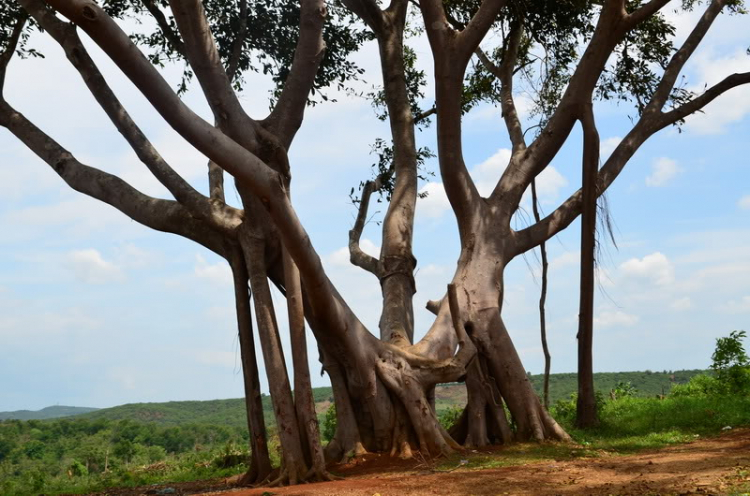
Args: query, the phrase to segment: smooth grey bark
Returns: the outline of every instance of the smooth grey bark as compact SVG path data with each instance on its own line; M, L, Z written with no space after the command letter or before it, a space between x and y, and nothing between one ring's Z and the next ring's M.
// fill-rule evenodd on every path
M551 368L551 356L548 345L547 339L546 316L545 306L546 304L548 280L548 270L549 266L547 257L546 242L542 242L539 246L540 250L541 264L541 284L539 304L540 326L540 330L541 340L545 362L543 382L543 403L545 408L549 409L549 380ZM531 184L533 212L535 222L540 222L540 217L536 184L534 179Z
M416 446L426 454L439 454L458 448L456 440L440 429L429 396L436 383L464 378L470 383L471 405L465 414L481 421L467 422L464 442L475 444L516 439L567 439L567 435L548 415L533 392L501 317L504 267L516 256L540 244L572 222L585 204L579 191L545 218L520 232L510 229L510 220L530 182L549 164L577 122L585 119L593 90L611 51L628 31L664 5L653 0L629 15L620 0L604 4L592 39L554 115L538 140L526 147L513 102L511 61L523 33L521 24L511 30L507 57L498 71L502 86L502 111L514 149L512 159L491 197L481 199L463 161L461 142L461 88L466 65L506 2L484 0L472 20L460 30L451 29L439 0L424 0L420 3L436 65L437 131L441 176L458 224L462 248L448 297L436 306L437 318L425 338L412 345L409 331L413 258L411 251L413 215L413 118L406 108L399 64L403 64L402 16L407 1L393 0L384 11L373 0L352 0L347 2L378 34L397 162L394 166L399 194L389 207L379 265L390 275L383 284L384 301L392 295L379 339L370 334L332 285L288 198L289 163L286 153L303 117L305 103L322 53L322 0L303 0L300 37L289 81L271 115L262 122L247 117L229 83L235 73L222 67L199 1L173 2L182 47L212 108L215 126L199 118L176 97L170 87L106 13L89 0L47 0L88 33L133 82L172 127L220 167L236 177L245 210L232 213L228 230L214 224L215 209L204 207L223 203L212 187L211 199L192 198L152 153L141 158L168 187L178 201L155 200L139 193L120 179L84 165L8 105L0 101L0 122L51 166L72 188L111 204L144 225L190 238L228 258L227 241L241 244L254 291L258 325L269 375L274 377L272 395L282 437L284 468L279 480L300 481L306 477L310 452L306 455L297 412L292 399L269 292L267 274L285 290L290 271L280 268L282 243L300 272L301 293L305 314L319 342L340 408L340 429L328 451L338 457L368 449L407 453ZM702 107L727 90L750 81L750 73L731 75L688 103L668 112L661 111L680 71L726 2L714 0L667 68L662 83L641 117L596 176L599 195L609 186L642 143L655 132ZM110 117L134 149L148 147L126 119ZM113 116L122 110L95 84L88 89ZM506 404L517 428L511 433L501 405ZM4 73L13 50L0 55L0 70ZM31 13L34 0L20 0ZM92 68L79 63L81 73Z
M600 142L596 128L592 109L588 107L581 120L584 135L582 173L581 255L580 280L580 301L578 338L578 389L576 419L576 425L580 428L589 428L595 426L598 422L593 375L593 322L595 278L596 212L598 195L596 182L598 169Z

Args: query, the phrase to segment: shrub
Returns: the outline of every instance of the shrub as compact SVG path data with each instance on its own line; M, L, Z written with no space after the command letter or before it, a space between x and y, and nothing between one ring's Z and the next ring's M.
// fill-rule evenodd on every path
M716 378L703 374L695 376L686 384L674 384L670 392L670 396L675 397L702 397L721 394L723 390L722 385Z
M335 404L331 404L326 411L325 416L323 423L322 434L323 440L326 442L330 442L333 438L336 432L337 422L336 413L336 409Z
M445 430L449 430L459 419L463 413L464 407L458 405L454 405L449 408L441 412L438 417L439 422Z
M735 331L731 332L729 337L718 338L715 351L712 356L712 362L711 369L715 371L717 379L728 392L733 394L750 392L750 360L744 349L742 341L746 336L745 331Z

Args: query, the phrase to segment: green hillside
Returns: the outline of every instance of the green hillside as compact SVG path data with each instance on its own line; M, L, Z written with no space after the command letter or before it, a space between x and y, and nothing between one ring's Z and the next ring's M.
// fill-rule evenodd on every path
M120 420L128 419L174 426L189 424L215 424L243 428L246 424L244 402L243 398L205 401L180 401L161 403L135 403L95 411L81 415L80 418L95 419ZM595 373L595 387L605 395L620 382L630 382L638 391L637 396L652 397L669 391L672 383L685 383L693 376L707 371L697 370L686 371ZM463 405L466 401L466 391L463 384L447 384L436 387L436 410L442 411L454 405ZM550 398L552 403L560 399L566 399L577 390L576 373L564 373L550 375ZM333 400L332 388L327 387L313 389L317 413L322 416ZM267 425L272 426L274 422L270 396L263 395L264 412ZM541 395L543 375L529 375L530 379L536 390Z
M37 411L22 410L7 412L0 412L0 420L8 420L12 419L23 420L41 420L68 417L92 412L97 410L96 408L65 406L58 405L47 407Z

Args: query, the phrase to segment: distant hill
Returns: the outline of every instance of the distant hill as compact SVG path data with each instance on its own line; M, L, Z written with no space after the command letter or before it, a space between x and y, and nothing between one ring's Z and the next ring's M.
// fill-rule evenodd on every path
M225 399L206 401L180 401L160 403L136 403L98 410L81 415L77 418L119 420L128 419L170 425L182 425L190 423L203 424L221 424L241 427L246 425L244 399ZM686 371L594 373L595 387L605 395L620 382L630 382L638 391L637 396L655 396L669 391L672 383L684 383L697 374L708 372L703 370L684 370ZM463 384L447 384L438 386L435 393L437 410L442 411L454 405L463 405L466 401L466 391ZM550 375L550 398L552 403L561 399L566 399L577 390L576 373L564 373ZM313 389L317 413L321 416L332 403L333 393L330 387ZM270 397L265 394L262 398L266 423L271 426L274 422ZM540 396L544 377L540 374L528 376Z
M67 406L50 406L37 411L23 410L8 412L0 412L0 420L8 420L12 419L25 420L39 420L50 419L74 416L96 411L97 408Z

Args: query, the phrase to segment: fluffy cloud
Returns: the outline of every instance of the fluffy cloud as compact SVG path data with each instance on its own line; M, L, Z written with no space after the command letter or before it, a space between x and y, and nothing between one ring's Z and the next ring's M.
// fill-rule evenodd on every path
M740 313L750 313L750 295L747 295L738 300L733 299L729 301L720 307L720 310L724 312L733 314Z
M620 272L627 278L643 281L661 286L665 286L674 282L674 268L672 264L666 256L658 251L641 259L635 258L628 260L619 266Z
M607 159L623 139L620 137L611 137L604 140L600 142L600 156L603 162Z
M195 256L196 262L194 272L197 277L219 286L228 286L232 284L232 275L231 270L227 263L223 261L218 261L214 264L212 264L207 261L199 254Z
M680 311L689 310L692 306L692 301L690 297L683 297L672 302L670 306L673 310Z
M680 173L681 169L674 160L662 157L656 160L652 165L652 171L650 175L646 177L645 184L650 187L657 187L664 186Z
M638 316L630 314L618 310L616 311L608 311L600 312L594 319L595 326L602 328L621 327L629 327L635 325L639 320Z
M120 267L110 262L106 261L98 251L94 249L85 249L83 250L76 250L68 253L65 260L68 268L72 270L75 277L80 281L89 284L103 284L113 282L118 282L124 280L124 274Z
M486 160L473 167L470 174L476 185L479 194L484 197L489 197L509 163L511 156L511 149L501 148ZM432 219L437 219L450 209L450 204L444 190L443 184L438 182L430 182L421 189L419 193L428 193L427 197L418 203L417 214L423 218ZM568 185L567 179L553 166L548 166L537 178L537 189L541 203L551 203L557 200L561 189ZM529 190L524 196L523 201L528 202Z
M742 197L741 197L737 204L739 208L740 208L744 210L750 210L750 195L746 195Z
M728 91L707 106L705 112L693 114L686 119L686 128L698 134L717 134L726 132L728 126L743 119L750 111L750 88L742 86ZM697 53L694 62L697 84L689 89L699 94L704 91L704 84L712 86L731 74L750 71L750 61L744 49L738 49L728 54L720 49L714 48Z

